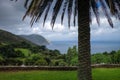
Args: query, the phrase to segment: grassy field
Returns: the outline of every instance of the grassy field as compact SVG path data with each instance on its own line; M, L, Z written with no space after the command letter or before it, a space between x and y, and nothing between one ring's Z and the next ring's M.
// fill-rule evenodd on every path
M17 48L14 50L20 50L25 56L29 56L30 52L30 50L21 48Z
M0 80L77 80L77 72L75 71L26 71L28 72L24 71L19 71L21 72L0 72ZM110 69L103 68L99 68L97 69L93 69L92 74L93 72L93 80L120 80L120 68L108 68Z

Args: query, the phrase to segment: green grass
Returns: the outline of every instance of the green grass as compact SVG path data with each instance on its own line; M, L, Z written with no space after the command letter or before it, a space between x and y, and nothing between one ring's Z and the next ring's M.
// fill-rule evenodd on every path
M29 56L30 52L30 50L21 48L15 48L15 50L20 50L26 57Z
M104 68L100 68L96 69L93 69L93 80L120 80L120 68L106 68L108 69Z
M77 80L77 72L75 71L30 71L24 72L26 71L21 71L19 72L0 72L0 80ZM100 68L98 69L93 69L92 74L93 72L93 80L120 80L120 68L104 69L106 68Z

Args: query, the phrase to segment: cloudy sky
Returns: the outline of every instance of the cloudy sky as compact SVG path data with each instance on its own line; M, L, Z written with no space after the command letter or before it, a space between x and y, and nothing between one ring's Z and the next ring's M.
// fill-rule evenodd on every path
M77 27L75 27L71 26L70 30L67 25L67 17L65 17L64 24L65 25L61 25L60 22L59 17L60 17L58 14L58 20L57 20L53 30L52 29L50 25L49 16L44 27L42 25L42 19L37 23L33 25L33 27L30 26L29 21L30 23L30 18L28 17L23 21L22 22L22 18L24 15L26 10L23 6L24 4L24 0L18 0L18 2L13 2L9 0L0 0L0 29L6 30L15 34L19 35L24 34L28 35L29 34L39 34L43 36L49 40L51 41L55 40L77 40ZM91 32L91 40L98 41L104 40L107 41L120 41L120 36L119 38L120 30L120 23L116 18L112 18L112 19L114 23L114 28L111 28L108 23L106 19L103 17L101 17L101 25L99 26L97 25L95 17L92 17ZM2 35L1 33L0 35Z

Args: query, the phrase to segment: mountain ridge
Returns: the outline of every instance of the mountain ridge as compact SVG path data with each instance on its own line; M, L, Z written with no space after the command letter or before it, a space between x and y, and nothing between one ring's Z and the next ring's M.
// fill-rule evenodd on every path
M49 43L49 41L42 36L37 34L32 34L28 35L18 35L21 37L25 38L25 39L30 41L36 44L41 46L44 45L48 45Z
M42 46L43 45L47 45L50 43L47 41L48 40L43 37L43 36L35 34L29 35L18 35L11 33L11 32L0 29L0 35L1 33L0 38L0 45L5 44L10 44L15 43L16 44L17 43L26 42L33 45L37 45Z
M0 29L0 35L1 33L0 38L0 43L11 44L12 43L16 43L25 42L33 44L33 43L23 38L12 33L7 31L3 30Z

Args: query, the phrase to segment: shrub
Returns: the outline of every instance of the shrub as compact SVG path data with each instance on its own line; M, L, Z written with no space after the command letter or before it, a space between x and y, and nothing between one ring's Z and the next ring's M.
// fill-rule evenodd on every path
M42 66L46 66L47 64L46 60L42 59L38 60L35 62L35 65Z

